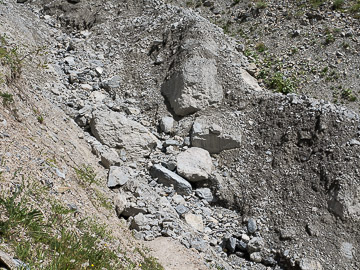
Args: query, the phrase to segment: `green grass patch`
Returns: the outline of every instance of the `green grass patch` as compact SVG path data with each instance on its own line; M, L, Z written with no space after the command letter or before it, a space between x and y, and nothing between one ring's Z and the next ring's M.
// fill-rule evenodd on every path
M121 260L119 255L124 253L120 246L110 248L106 243L112 239L111 233L107 230L106 226L98 221L94 221L86 219L78 220L74 218L74 211L67 208L57 201L50 202L52 208L46 213L49 214L46 218L39 209L29 206L27 198L32 193L19 191L8 195L3 192L0 196L0 240L13 250L17 258L26 264L27 269L66 270L93 269L105 270L120 269L132 269L136 264L127 258ZM143 259L141 265L141 269L148 270L161 270L163 269L154 258L148 257L140 251L139 252Z
M94 183L98 183L98 181L96 178L96 174L93 168L89 165L87 165L83 164L80 168L74 168L78 179L80 183L80 184L85 186L87 185L89 186Z
M3 104L5 107L14 102L13 95L9 93L5 92L0 92L0 97L2 97L3 103Z
M296 87L294 81L290 79L285 77L282 73L278 72L268 78L265 82L267 86L268 87L276 92L282 93L283 94L287 94L295 92Z

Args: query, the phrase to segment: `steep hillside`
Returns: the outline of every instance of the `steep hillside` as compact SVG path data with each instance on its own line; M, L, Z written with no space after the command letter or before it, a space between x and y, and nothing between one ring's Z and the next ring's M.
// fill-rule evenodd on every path
M152 0L118 1L47 0L17 1L4 0L0 5L0 76L1 80L0 143L0 268L16 269L15 264L31 269L190 269L317 269L359 269L360 180L358 171L360 141L357 92L358 82L358 22L356 1L197 1L168 1Z

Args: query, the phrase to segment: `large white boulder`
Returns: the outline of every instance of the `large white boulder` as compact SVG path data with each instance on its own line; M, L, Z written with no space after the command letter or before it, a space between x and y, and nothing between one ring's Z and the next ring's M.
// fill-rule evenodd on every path
M181 153L177 157L177 170L178 174L182 176L191 182L195 182L208 179L213 169L212 161L209 152L203 149L195 147L192 147Z

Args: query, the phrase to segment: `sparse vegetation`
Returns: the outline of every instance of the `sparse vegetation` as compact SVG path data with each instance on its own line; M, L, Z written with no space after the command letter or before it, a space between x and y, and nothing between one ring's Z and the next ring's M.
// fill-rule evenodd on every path
M256 44L255 47L256 50L261 53L262 52L263 52L267 49L264 43L262 42L260 42Z
M264 1L258 1L256 4L256 8L259 9L265 9L267 7L267 3Z
M324 43L325 45L329 45L329 44L334 42L335 40L335 38L333 34L331 33L330 33L326 34L326 35Z
M90 186L91 184L96 183L98 182L96 178L96 174L91 166L83 164L80 168L74 168L79 181L81 185L86 185Z
M276 92L286 94L290 93L295 92L295 83L290 79L285 77L282 73L278 72L279 73L276 73L272 76L265 82L268 87Z
M86 219L79 220L72 218L74 210L65 207L57 201L51 201L51 210L48 218L45 218L41 211L33 207L29 206L30 193L23 192L21 188L13 194L2 193L0 197L0 239L13 249L17 258L24 262L24 268L29 269L64 270L93 269L133 269L135 263L124 256L117 256L123 253L120 246L116 247L107 245L105 241L112 241L111 233L99 222ZM139 251L139 253L143 258L140 268L146 270L161 270L163 269L154 258L146 256L143 252ZM43 191L38 194L45 199Z
M14 102L13 95L9 93L6 93L0 92L0 97L2 97L3 101L3 105L6 106L10 105L9 104Z
M7 41L7 39L6 35L1 35L0 38L0 61L1 65L9 67L10 71L10 73L5 75L6 82L11 82L18 78L21 74L22 62L22 57L20 57L18 50L18 46L14 45L10 45Z
M335 9L341 9L343 6L345 1L343 0L335 0L333 3L332 8Z
M356 101L356 97L353 94L351 89L347 88L345 89L343 89L341 93L342 98L346 99L347 100L352 102Z

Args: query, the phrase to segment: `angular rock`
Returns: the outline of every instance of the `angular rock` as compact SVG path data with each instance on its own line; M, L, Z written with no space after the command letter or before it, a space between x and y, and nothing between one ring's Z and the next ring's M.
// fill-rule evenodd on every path
M123 193L119 193L115 196L114 200L115 210L117 214L118 217L120 217L125 209L127 204L127 202L126 195Z
M100 142L113 148L124 148L134 159L139 157L148 155L156 146L158 142L155 136L150 133L147 128L136 122L127 118L125 114L111 111L97 110L93 112L93 117L90 124L92 133Z
M360 194L360 187L355 179L348 175L344 174L335 181L336 185L332 186L334 187L329 191L330 197L328 201L328 209L336 215L343 219L347 219L352 218L356 220L360 220L360 197L356 194Z
M223 240L223 245L230 254L235 253L235 251L237 243L237 239L233 237L225 237Z
M132 229L136 229L134 230L140 231L142 227L145 227L148 223L148 219L142 214L144 213L140 213L136 215L132 221L130 227Z
M123 186L129 180L130 176L130 172L129 168L125 167L123 167L111 166L108 175L108 179L107 186L110 188L118 187L119 186Z
M210 189L208 188L200 188L195 190L195 193L199 198L204 199L208 202L213 202L214 200L213 194L212 193Z
M148 212L147 211L144 207L137 206L139 205L131 204L127 204L125 208L121 214L122 217L129 218L127 217L138 215L140 213L144 214Z
M236 244L236 248L241 251L243 252L247 251L247 243L242 240L238 240Z
M201 232L204 230L204 226L202 217L201 215L197 215L189 213L187 215L186 213L184 217L186 222L193 228Z
M241 134L228 134L224 133L221 127L213 123L211 119L207 119L206 117L200 117L195 120L192 128L191 139L191 143L193 147L197 147L202 148L208 151L212 154L215 153L219 153L224 150L239 148L241 144Z
M116 75L111 78L107 80L105 80L102 84L102 86L105 90L110 91L114 90L115 89L120 87L120 84L121 80L120 76Z
M174 203L178 205L181 204L185 204L185 200L181 195L175 194L172 199Z
M166 185L164 186L169 186L173 185L176 192L177 192L181 195L190 195L192 192L192 188L190 183L180 176L173 172L167 169L159 164L155 164L150 170L150 173L152 177L157 178L159 183Z
M162 118L160 122L160 128L163 132L169 134L167 133L172 133L174 130L174 119L172 117L166 116Z
M262 261L262 257L260 252L253 252L255 253L251 253L250 256L250 260L256 262L256 263L260 263Z
M177 71L173 72L163 84L161 88L161 91L168 101L176 114L182 116L190 114L203 109L212 104L219 103L223 98L223 90L221 84L218 83L217 76L217 68L215 59L208 59L197 56L193 56L180 64L181 66Z
M249 74L246 70L242 69L240 71L240 75L244 82L247 86L249 88L254 91L263 91L263 90L259 85L256 79Z
M17 269L17 264L16 262L11 256L4 252L0 250L0 267L7 267L4 269Z
M200 252L205 252L207 248L206 242L203 240L199 238L195 238L190 241L191 247L194 248Z
M341 243L341 249L340 249L343 256L347 258L348 259L352 260L354 256L353 257L354 251L353 244L352 244L348 242L345 242Z
M181 153L177 157L177 172L182 176L192 182L195 182L208 179L213 169L213 164L209 152L203 149L195 147L193 147Z
M110 148L103 148L103 151L100 153L101 157L101 162L106 169L108 169L112 166L116 166L120 165L120 158L116 151L114 149Z
M248 252L251 253L259 251L264 247L264 242L262 238L260 237L254 237L248 242L247 247Z
M300 270L321 270L323 269L321 264L318 261L306 258L302 258L299 264L299 266Z
M176 206L175 208L176 212L180 215L183 215L189 211L189 209L185 206L181 204L181 205Z

